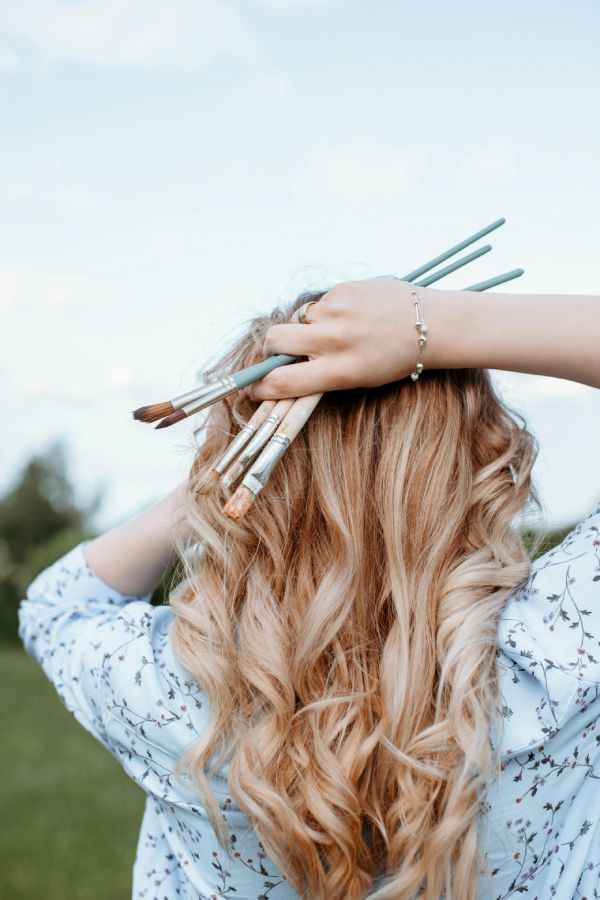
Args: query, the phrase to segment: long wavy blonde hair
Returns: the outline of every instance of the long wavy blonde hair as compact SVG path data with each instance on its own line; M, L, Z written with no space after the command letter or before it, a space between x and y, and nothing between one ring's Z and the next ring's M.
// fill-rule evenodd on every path
M408 898L475 900L480 872L489 874L478 841L478 822L488 781L498 765L490 739L491 718L499 711L496 663L497 620L507 598L529 573L530 557L515 526L515 516L530 502L540 505L530 476L538 445L523 421L496 396L487 369L426 370L417 384L407 379L380 387L328 392L275 470L263 492L242 522L232 523L220 512L228 493L208 476L212 465L257 406L244 390L213 406L202 429L189 477L186 512L194 539L205 548L202 558L179 551L185 575L168 598L175 613L171 634L175 655L206 692L212 714L211 727L178 761L177 778L185 768L199 789L221 846L230 853L225 824L204 770L216 750L221 752L211 772L229 759L228 785L231 796L249 818L262 845L301 897L317 900ZM319 294L302 294L290 307L253 319L243 337L211 371L229 372L263 359L264 333L271 324L288 321L293 309ZM378 875L384 882L370 895Z

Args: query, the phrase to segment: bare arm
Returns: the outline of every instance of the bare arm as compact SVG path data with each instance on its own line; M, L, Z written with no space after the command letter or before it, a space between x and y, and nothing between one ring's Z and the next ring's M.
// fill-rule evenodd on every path
M85 544L83 554L88 564L95 573L110 586L127 595L140 596L154 591L177 558L174 549L174 534L176 530L185 538L188 534L187 523L183 516L183 494L186 489L186 482L182 482L172 491L140 513Z
M423 354L424 369L478 367L560 377L600 388L600 295L485 293L417 288L422 312L429 330ZM266 333L265 352L307 356L310 360L274 370L249 390L254 399L274 399L336 389L374 386L407 377L415 366L418 345L413 300L409 284L397 280L377 279L338 284L308 311L309 325L293 323L272 326Z
M437 342L434 328L427 346L436 368L478 367L489 368L564 378L600 388L600 296L584 295L490 293L482 295L461 291L435 291L430 288L422 303L431 299L433 317L439 309L442 330ZM461 332L450 339L451 323L458 312L461 317ZM442 320L442 306L445 316Z

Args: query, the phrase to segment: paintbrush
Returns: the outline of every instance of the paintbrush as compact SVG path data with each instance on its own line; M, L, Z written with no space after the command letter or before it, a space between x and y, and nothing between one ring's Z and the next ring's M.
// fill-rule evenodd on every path
M317 406L324 392L301 397L295 400L284 420L258 458L253 464L234 493L223 506L222 511L227 518L237 522L248 512L258 495L262 490L276 465ZM523 275L524 269L516 269L463 289L481 292Z
M230 375L221 376L213 375L206 379L202 385L171 400L141 407L133 411L133 418L145 422L152 422L167 416L156 428L163 428L209 406L232 393L264 377L276 367L295 362L299 357L284 354L277 354Z
M227 469L264 423L265 420L277 404L276 400L266 400L261 403L248 421L242 427L229 446L221 456L207 475L205 481L208 483L220 475Z
M237 454L229 453L230 447L214 466L216 473L222 473L221 484L225 487L230 487L243 473L248 464L271 438L294 403L294 398L276 401L264 401L265 404L274 403L274 406L250 440L240 449L239 456L236 461ZM257 411L262 409L261 403Z
M134 419L148 423L162 419L155 429L168 427L185 418L202 410L232 393L264 377L276 367L296 362L300 357L283 354L276 354L258 363L230 375L222 376L210 375L200 386L170 400L140 407L132 412ZM505 223L505 218L500 218L400 279L412 282L422 275ZM416 283L428 284L467 264L490 250L491 246L487 245L442 270L426 281Z
M304 396L291 402L291 407L281 424L245 477L236 491L223 507L223 513L233 521L237 521L244 516L262 489L276 465L308 419L323 395L323 392Z
M268 430L265 424L248 447L246 452L222 475L221 482L224 487L230 487L242 474L247 465L253 457L273 434L274 429ZM439 280L492 250L491 245L486 245L415 283L420 286L427 286ZM482 290L519 276L524 271L520 269L470 287L466 290ZM445 253L416 270L422 274L432 265L441 260L448 259L449 250ZM225 453L228 463L235 458L236 454L232 445ZM219 467L220 473L225 469L220 459L213 469ZM501 219L488 228L497 227L506 220ZM464 242L456 246L463 248ZM273 401L262 401L267 404ZM239 449L247 442L245 440ZM263 407L259 406L257 412Z

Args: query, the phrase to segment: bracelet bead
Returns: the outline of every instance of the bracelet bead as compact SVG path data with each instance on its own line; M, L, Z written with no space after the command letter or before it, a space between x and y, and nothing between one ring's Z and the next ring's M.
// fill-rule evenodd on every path
M414 381L418 380L419 376L423 370L422 355L423 348L427 341L426 332L429 330L423 319L422 313L417 292L414 287L410 287L415 307L416 318L415 327L419 333L418 342L418 356L415 371L411 373L411 379Z

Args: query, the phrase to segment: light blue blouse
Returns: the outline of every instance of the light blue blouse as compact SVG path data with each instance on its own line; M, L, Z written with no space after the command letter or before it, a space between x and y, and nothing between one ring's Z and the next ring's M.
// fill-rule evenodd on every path
M290 900L298 897L256 839L249 822L227 793L227 766L212 781L228 831L233 860L220 848L197 792L175 780L172 770L179 755L208 725L206 695L174 658L167 633L174 614L169 606L152 607L149 596L127 597L101 580L85 562L82 542L39 574L30 585L19 609L19 634L28 653L36 659L77 721L112 753L147 796L133 871L133 898L147 900L212 900L223 897L250 900ZM599 897L600 891L600 725L600 502L560 545L533 562L529 578L505 606L499 625L497 659L503 703L502 773L491 787L480 833L493 876L491 894L482 878L480 896L502 900L523 895L539 900Z

